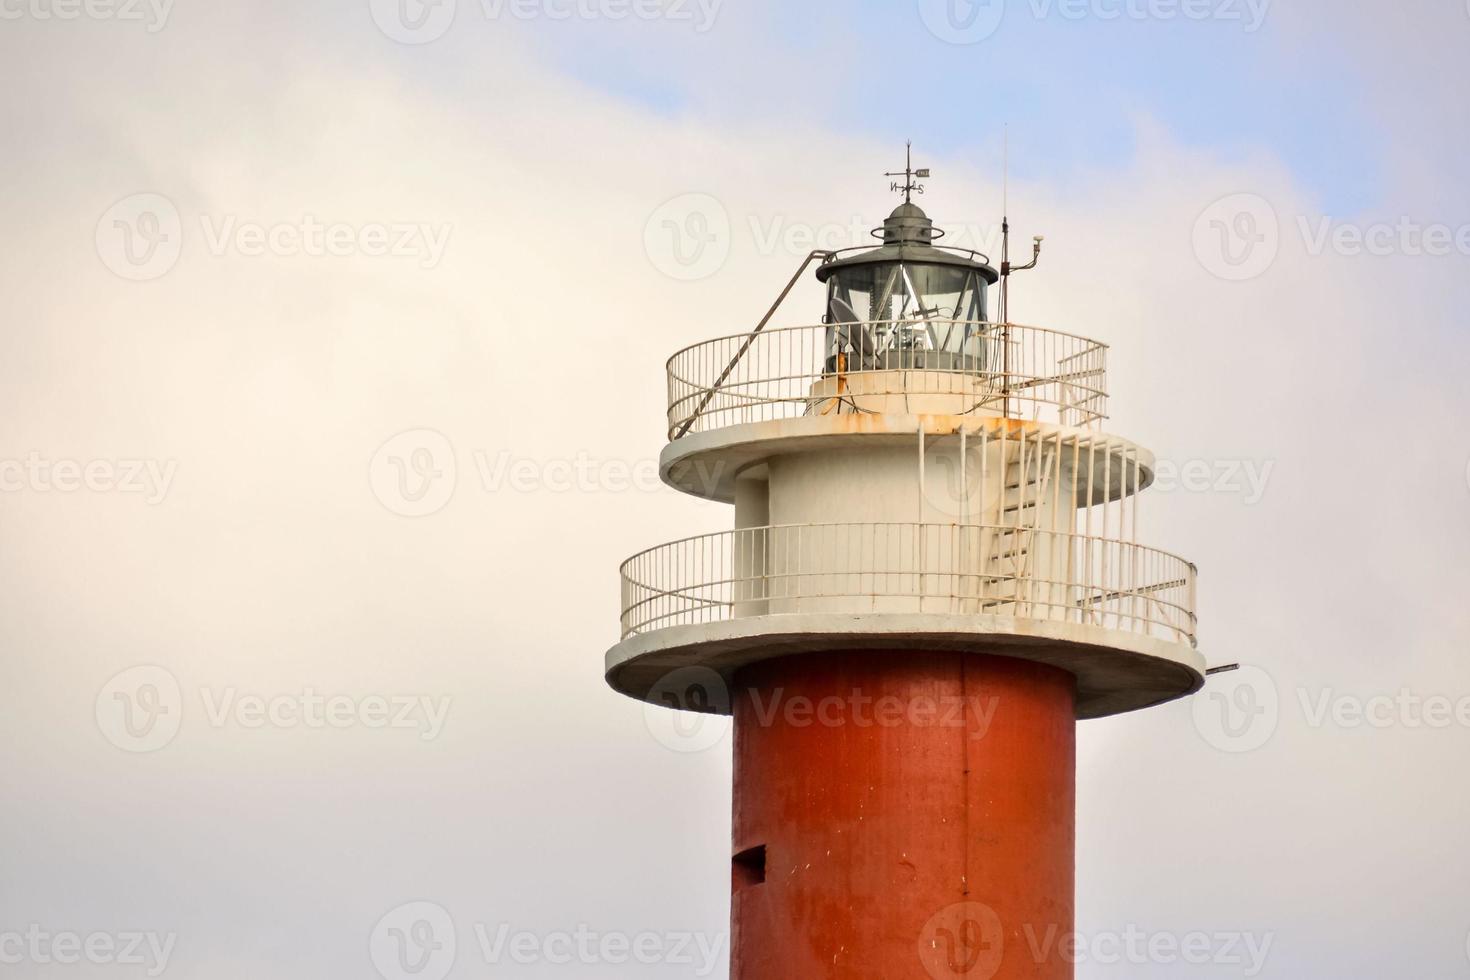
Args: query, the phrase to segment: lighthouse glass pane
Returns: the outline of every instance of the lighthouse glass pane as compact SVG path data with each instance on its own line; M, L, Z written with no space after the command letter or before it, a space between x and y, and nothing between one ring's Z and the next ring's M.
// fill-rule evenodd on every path
M984 283L974 270L960 267L907 262L903 263L876 263L839 270L829 281L828 362L835 363L837 354L843 354L849 370L875 370L889 367L969 370L984 355L983 322L986 314Z

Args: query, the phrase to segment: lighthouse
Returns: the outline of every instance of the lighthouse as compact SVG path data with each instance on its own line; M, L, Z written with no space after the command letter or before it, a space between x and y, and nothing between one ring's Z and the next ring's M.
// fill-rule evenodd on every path
M1107 345L1075 331L1010 322L1009 277L1037 264L1040 238L1025 266L943 244L943 232L912 199L925 176L909 163L901 174L903 201L876 230L873 246L812 253L754 327L678 350L668 361L668 441L660 457L660 476L673 489L734 505L731 529L653 546L622 564L621 640L606 655L606 680L616 691L667 708L733 715L734 757L731 966L733 980L1071 978L1068 939L1075 931L1075 723L1165 703L1200 689L1207 669L1196 645L1195 566L1138 540L1140 497L1154 479L1154 456L1107 428ZM824 286L825 304L778 326L793 287L809 274Z

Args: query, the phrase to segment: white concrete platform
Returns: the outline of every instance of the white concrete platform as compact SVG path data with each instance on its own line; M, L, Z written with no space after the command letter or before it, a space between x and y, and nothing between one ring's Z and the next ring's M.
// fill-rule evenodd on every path
M1077 677L1077 718L1103 717L1157 705L1194 693L1204 685L1205 659L1195 648L1135 633L1089 625L986 614L963 615L892 613L820 613L752 616L707 623L677 625L631 635L606 654L606 679L615 690L645 701L661 678L678 668L703 667L719 672L729 684L739 668L769 659L821 652L890 650L896 659L913 652L964 651L1011 657L1058 666Z
M667 444L660 454L660 474L664 482L675 489L707 499L734 503L736 479L742 472L778 456L866 446L900 445L917 447L921 428L927 441L955 443L964 427L972 439L982 426L1016 441L1024 429L1027 438L1051 443L1060 435L1062 443L1099 446L1087 472L1070 473L1071 461L1064 453L1069 478L1084 489L1081 504L1097 504L1144 490L1154 481L1154 454L1132 442L1099 431L1028 420L982 416L859 413L820 415L744 423L688 434ZM1129 465L1137 469L1125 480Z

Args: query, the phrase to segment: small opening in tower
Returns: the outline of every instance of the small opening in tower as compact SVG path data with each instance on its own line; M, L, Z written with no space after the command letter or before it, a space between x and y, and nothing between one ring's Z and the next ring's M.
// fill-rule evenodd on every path
M732 891L737 892L745 888L764 883L766 879L766 869L767 849L765 844L743 850L733 856L732 863Z

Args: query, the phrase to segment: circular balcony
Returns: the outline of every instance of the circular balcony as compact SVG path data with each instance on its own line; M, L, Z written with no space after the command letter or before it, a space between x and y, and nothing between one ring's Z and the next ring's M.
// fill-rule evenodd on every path
M1087 427L1106 416L1106 345L1089 339L1039 327L973 321L923 319L829 324L774 329L714 339L681 350L667 361L669 439L745 423L829 415L988 415Z
M708 667L729 677L741 666L775 656L822 650L886 649L977 650L1059 665L1078 677L1078 717L1095 717L1148 706L1191 693L1202 684L1204 663L1195 649L1195 566L1178 556L1134 543L1078 533L999 525L856 523L754 527L692 537L645 550L622 565L622 642L608 654L608 678L615 688L642 698L669 672L686 666Z

